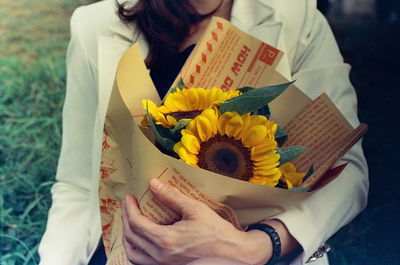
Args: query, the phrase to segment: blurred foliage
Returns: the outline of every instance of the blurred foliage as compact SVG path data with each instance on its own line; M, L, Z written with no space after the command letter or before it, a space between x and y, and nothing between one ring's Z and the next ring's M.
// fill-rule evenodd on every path
M22 0L16 1L0 0L0 78L0 188L0 219L1 223L0 238L0 265L27 264L38 264L37 246L45 228L47 212L51 202L50 188L54 178L59 152L61 136L61 111L63 102L65 81L65 53L69 36L69 18L74 8L90 1L76 0L54 0L50 2L43 0Z
M0 0L0 54L4 56L18 55L18 57L24 61L31 60L36 60L42 57L51 57L49 56L64 57L66 46L69 36L68 32L69 28L69 19L73 9L80 5L95 1L85 0L54 0L50 1L42 0L36 0L32 1L26 0Z
M37 259L36 253L38 240L43 232L50 200L49 190L55 171L59 148L61 133L60 129L61 107L63 94L60 89L64 83L64 64L62 60L51 61L47 59L42 59L25 67L16 56L8 58L0 58L0 117L2 121L0 125L1 134L0 139L0 179L2 188L0 196L1 218L1 264L34 264Z

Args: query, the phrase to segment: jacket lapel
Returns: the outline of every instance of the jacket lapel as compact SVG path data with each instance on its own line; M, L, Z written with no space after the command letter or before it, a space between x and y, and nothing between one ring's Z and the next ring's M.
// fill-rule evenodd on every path
M135 34L133 27L130 27L119 21L110 26L109 30L114 33L114 37L103 37L99 39L98 48L98 76L99 114L101 118L105 117L108 105L108 101L110 96L113 85L118 64L120 59L126 50L134 43L139 42L144 59L147 56L148 50L147 44L139 34Z
M257 0L253 1L245 0L235 0L232 9L231 18L231 22L236 26L243 31L248 33L257 38L275 47L279 48L279 43L280 35L282 27L282 23L277 19L275 10L272 4L274 2L270 0Z
M93 186L98 188L100 173L99 168L101 163L101 159L103 132L103 128L109 100L113 86L117 68L120 59L126 50L135 42L139 42L142 50L142 54L147 55L147 44L138 36L134 36L132 27L131 29L123 23L119 21L110 27L110 31L114 33L113 37L100 37L98 43L98 107L95 119L95 127L93 137L93 154L98 154L93 156L93 177ZM93 191L92 202L93 208L91 220L98 220L100 223L98 193ZM101 235L101 224L97 225L94 225L91 234L96 236L91 237L91 246L96 246L98 242L98 238L97 235Z

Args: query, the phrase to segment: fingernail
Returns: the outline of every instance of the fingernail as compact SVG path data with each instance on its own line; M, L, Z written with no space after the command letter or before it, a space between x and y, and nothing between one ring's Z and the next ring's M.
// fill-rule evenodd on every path
M162 187L162 183L159 179L155 178L153 178L152 180L151 178L150 185L151 189L155 191L157 191Z

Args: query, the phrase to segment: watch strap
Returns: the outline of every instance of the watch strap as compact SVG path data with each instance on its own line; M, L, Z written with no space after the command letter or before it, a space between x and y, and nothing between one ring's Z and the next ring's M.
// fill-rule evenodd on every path
M258 223L250 225L246 228L246 232L252 230L260 230L266 233L270 238L272 242L272 256L271 258L266 265L270 265L275 264L278 260L281 254L281 243L280 238L276 230L271 226L267 224L263 223Z

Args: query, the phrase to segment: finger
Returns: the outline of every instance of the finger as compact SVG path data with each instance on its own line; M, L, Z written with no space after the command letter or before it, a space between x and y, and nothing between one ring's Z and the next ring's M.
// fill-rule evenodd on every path
M125 196L124 211L126 212L127 222L132 230L138 233L144 237L151 240L155 238L156 236L161 234L165 232L165 228L162 226L155 223L142 214L139 207L137 199L130 195Z
M123 240L123 245L125 249L126 254L129 261L134 264L149 265L156 265L158 264L153 258L148 255L143 251L133 246L126 240L125 236L124 236L122 242Z
M170 208L177 213L183 215L181 216L190 215L193 211L193 204L194 200L186 196L176 188L154 177L150 182L150 187L153 193L157 199L165 205Z
M133 197L129 198L127 197L123 206L122 216L122 220L124 232L127 237L132 244L140 248L149 254L154 253L154 242L162 232L162 226L156 224L151 221L141 214L136 201ZM133 200L132 205L130 204L129 200ZM136 219L140 218L144 219L141 221Z

